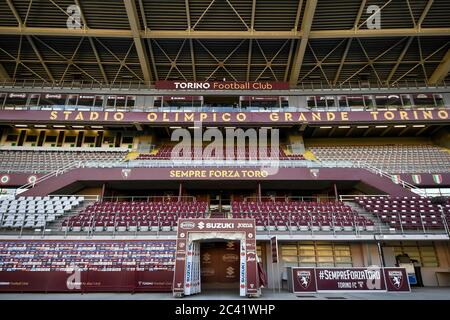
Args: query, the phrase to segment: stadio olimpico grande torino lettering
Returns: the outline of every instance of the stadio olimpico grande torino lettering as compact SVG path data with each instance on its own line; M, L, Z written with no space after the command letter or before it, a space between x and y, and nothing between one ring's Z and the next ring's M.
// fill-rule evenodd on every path
M149 123L161 124L168 123L191 123L195 122L212 123L263 123L272 124L277 123L281 124L300 123L334 123L353 122L357 123L376 122L417 122L424 121L449 122L449 112L446 110L417 110L415 111L375 111L369 112L365 111L343 112L267 112L261 113L239 112L226 112L222 113L216 112L108 112L82 111L36 111L29 119L26 114L20 113L21 117L15 117L11 114L15 111L0 112L0 120L24 120L100 122ZM48 117L41 117L42 113L46 113Z

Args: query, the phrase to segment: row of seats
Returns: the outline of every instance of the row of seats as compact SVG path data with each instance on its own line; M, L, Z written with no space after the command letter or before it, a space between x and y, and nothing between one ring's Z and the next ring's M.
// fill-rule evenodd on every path
M62 224L62 231L66 232L70 231L77 232L100 232L104 231L111 232L117 231L118 232L146 232L151 231L156 232L161 231L165 232L176 231L179 218L204 218L207 216L203 213L195 213L175 214L171 213L157 214L109 214L102 213L98 214L82 214L68 218Z
M367 211L373 214L379 218L381 222L388 224L391 228L400 229L445 229L445 224L449 225L450 219L450 198L446 203L440 204L433 203L430 198L406 197L401 198L379 197L356 197L355 202Z
M239 148L236 146L233 148L225 147L221 150L211 149L207 147L194 147L192 146L190 150L181 150L174 156L173 151L174 147L171 145L162 145L157 147L155 152L148 154L140 154L135 160L174 160L186 158L190 159L198 157L199 159L208 160L220 160L231 159L235 160L240 159L254 159L254 160L267 158L267 157L271 158L272 156L272 151L270 146L267 147L265 154L258 149L260 148L250 148L247 146L243 148ZM279 147L277 150L277 154L273 156L281 160L305 160L302 154L286 154L284 147Z
M370 164L384 171L391 173L429 173L450 172L450 153L437 146L429 144L425 144L409 145L405 144L379 145L346 145L340 144L329 146L310 146L310 149L319 160L324 161L359 161Z
M253 218L256 222L257 231L294 231L346 231L350 232L355 231L374 231L374 222L366 217L360 215L349 206L341 202L305 202L301 201L279 202L245 202L234 201L231 206L233 218Z
M69 271L76 267L81 271L154 271L158 270L173 271L175 254L175 241L169 240L159 241L78 241L0 241L0 271Z
M206 213L208 210L208 206L207 202L200 201L190 202L186 202L182 201L178 202L155 202L133 201L129 202L125 201L120 201L116 202L97 202L87 207L84 211L86 213Z
M273 213L277 212L282 213L313 212L322 213L340 213L353 212L352 208L341 202L307 202L303 201L275 202L245 202L233 201L231 205L231 209L233 213Z
M76 208L84 202L84 197L77 197L73 196L69 197L19 197L19 199L5 199L0 201L0 228L11 228L15 229L22 228L38 228L43 227Z
M72 151L48 150L44 151L14 150L0 150L0 171L5 172L16 172L39 173L52 172L69 165L80 161L107 162L114 163L123 159L127 155L127 151Z
M107 201L103 202L97 202L87 207L78 214L63 221L62 230L66 232L71 231L77 232L84 231L92 231L99 232L103 231L134 232L139 231L143 232L152 231L175 231L177 227L177 222L179 218L205 218L208 212L208 206L207 202L201 201L185 202L187 201L174 202L166 202L126 201L110 202Z

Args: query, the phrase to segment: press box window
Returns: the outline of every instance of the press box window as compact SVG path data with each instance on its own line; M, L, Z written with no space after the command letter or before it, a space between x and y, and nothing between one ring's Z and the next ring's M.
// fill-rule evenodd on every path
M65 143L75 143L76 141L76 136L66 136L65 139Z
M35 142L37 141L37 136L35 135L28 135L26 138L26 142L32 142L30 143Z
M7 135L6 140L6 142L16 142L18 138L18 135Z
M95 138L97 137L93 136L86 136L84 140L84 143L90 143L88 144L92 143L95 143Z
M45 141L49 143L55 143L57 139L57 136L46 136L46 137Z
M105 144L113 144L115 139L115 137L113 136L105 136L103 142Z
M132 144L133 142L133 137L123 137L122 142L124 144Z

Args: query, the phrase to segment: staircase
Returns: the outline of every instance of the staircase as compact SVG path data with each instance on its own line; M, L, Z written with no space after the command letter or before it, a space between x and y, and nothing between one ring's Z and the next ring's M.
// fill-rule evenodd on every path
M345 201L344 203L350 207L360 215L374 222L374 232L377 233L383 234L390 233L390 229L389 225L383 222L375 215L369 212L368 212L357 204L355 202Z
M49 227L54 231L60 231L62 228L62 223L68 218L78 215L81 211L85 210L88 206L92 205L96 200L87 200L85 199L82 204L74 208L64 215L52 223Z

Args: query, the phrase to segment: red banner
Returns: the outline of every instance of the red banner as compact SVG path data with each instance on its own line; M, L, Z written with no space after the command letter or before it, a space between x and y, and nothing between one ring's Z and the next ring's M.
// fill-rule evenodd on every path
M216 90L221 91L244 90L289 90L289 82L253 82L231 81L222 81L204 82L182 81L156 81L155 86L156 89L181 90Z
M74 272L52 271L2 271L0 274L0 292L120 292L170 292L172 288L173 271L121 271L117 272L109 271L84 271Z

